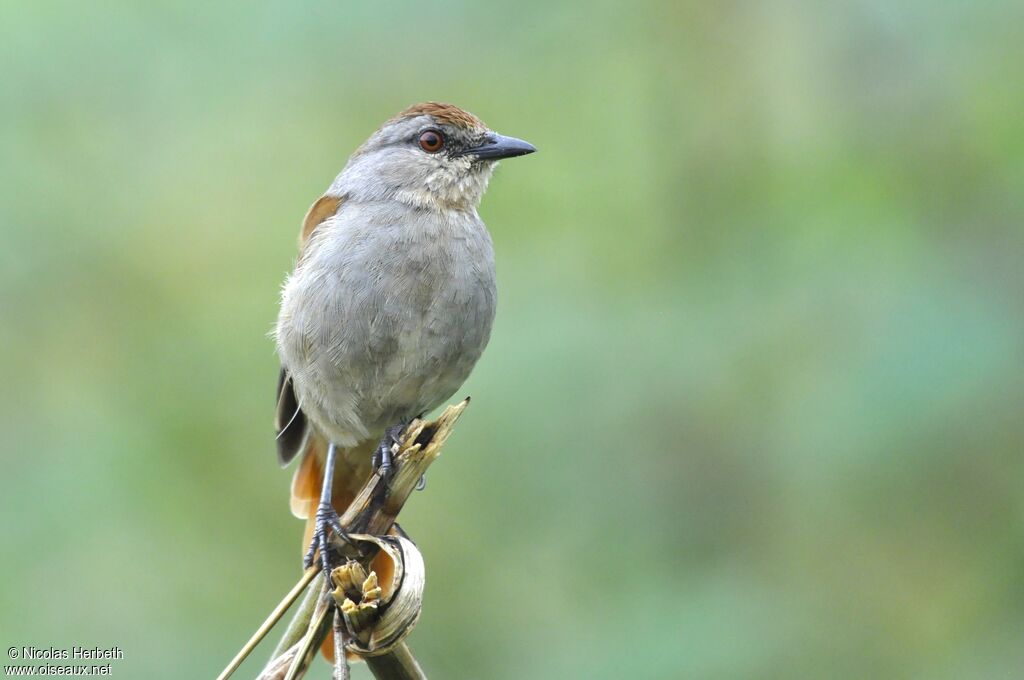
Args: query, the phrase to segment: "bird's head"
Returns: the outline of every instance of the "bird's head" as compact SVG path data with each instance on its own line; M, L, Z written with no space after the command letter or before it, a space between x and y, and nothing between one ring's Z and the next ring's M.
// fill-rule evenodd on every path
M385 123L353 154L345 168L332 185L329 193L357 200L396 200L421 209L472 209L478 205L498 160L532 153L536 149L528 142L494 133L477 117L451 104L428 102L409 107Z

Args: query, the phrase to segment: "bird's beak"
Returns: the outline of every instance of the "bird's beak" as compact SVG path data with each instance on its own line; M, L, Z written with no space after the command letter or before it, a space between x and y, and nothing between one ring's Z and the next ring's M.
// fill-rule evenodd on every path
M479 159L495 160L525 155L537 151L534 146L523 140L490 132L482 143L476 146L464 150L458 155L472 155Z

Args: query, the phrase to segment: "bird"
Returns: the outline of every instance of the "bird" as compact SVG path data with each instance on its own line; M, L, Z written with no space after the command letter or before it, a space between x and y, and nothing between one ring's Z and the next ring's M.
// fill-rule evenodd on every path
M273 335L280 364L275 422L278 461L283 467L300 458L291 483L290 511L306 522L303 565L311 567L319 550L321 570L330 573L329 536L346 537L338 518L370 475L378 472L386 479L390 471L392 448L405 425L449 399L466 380L488 343L497 305L493 242L477 210L498 161L536 152L529 142L495 133L476 116L452 104L431 101L410 106L385 122L356 150L322 196L313 203L301 224L298 259L282 287L279 312Z

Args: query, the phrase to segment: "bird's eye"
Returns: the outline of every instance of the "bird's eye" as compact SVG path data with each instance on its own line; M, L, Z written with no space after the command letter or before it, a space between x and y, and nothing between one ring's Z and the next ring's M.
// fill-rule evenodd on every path
M444 146L445 141L443 136L438 130L425 130L420 136L418 141L421 148L428 153L436 153L441 150Z

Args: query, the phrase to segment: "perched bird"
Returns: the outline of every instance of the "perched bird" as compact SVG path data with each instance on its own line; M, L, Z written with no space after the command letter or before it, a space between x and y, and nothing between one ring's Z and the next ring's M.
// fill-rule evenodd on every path
M525 141L497 134L472 114L450 104L431 102L411 106L382 125L351 157L325 193L310 207L302 226L296 267L284 284L274 338L281 364L275 422L279 463L285 465L302 454L292 482L291 510L307 521L305 565L311 565L318 548L323 568L329 571L328 540L331 530L343 535L338 518L377 465L386 476L394 438L409 421L442 404L463 384L487 344L495 312L496 294L492 240L476 210L498 160L532 153L536 149Z

